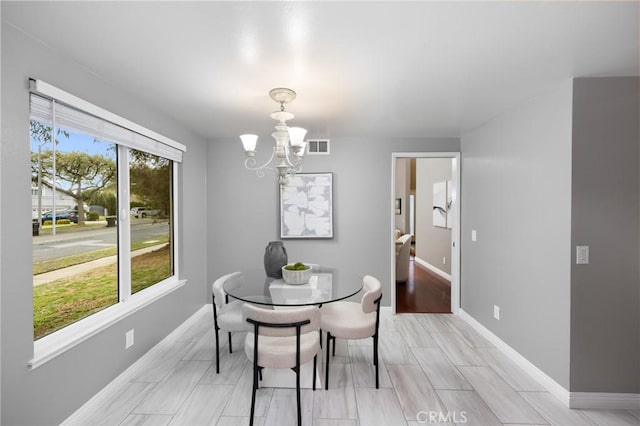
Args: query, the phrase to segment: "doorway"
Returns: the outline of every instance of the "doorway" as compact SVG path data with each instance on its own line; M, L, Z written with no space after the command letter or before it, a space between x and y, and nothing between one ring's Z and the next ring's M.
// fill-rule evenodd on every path
M460 217L459 213L460 197L460 153L454 152L439 153L392 153L391 219L392 269L392 309L394 313L405 312L420 312L435 313L450 312L457 313L459 305L459 243ZM410 254L408 260L399 252L403 242L398 240L398 235L412 234ZM409 239L403 236L402 241Z

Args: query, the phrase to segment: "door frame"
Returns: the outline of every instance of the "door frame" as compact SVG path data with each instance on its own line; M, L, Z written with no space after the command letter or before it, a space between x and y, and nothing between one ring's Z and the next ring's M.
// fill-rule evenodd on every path
M452 158L452 175L453 191L452 189L453 205L452 213L453 221L451 239L452 248L451 253L451 312L457 315L460 305L460 218L461 192L460 188L461 166L461 156L460 152L393 152L391 158L391 186L389 208L390 223L389 236L390 245L389 250L390 254L391 274L392 291L391 296L392 313L396 315L395 244L394 238L395 222L395 195L396 173L396 160L403 158Z

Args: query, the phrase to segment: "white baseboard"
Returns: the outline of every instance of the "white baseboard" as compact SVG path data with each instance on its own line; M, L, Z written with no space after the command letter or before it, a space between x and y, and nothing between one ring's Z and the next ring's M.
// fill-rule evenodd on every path
M500 350L511 360L541 384L554 396L566 406L570 408L603 409L640 409L640 394L622 393L570 392L541 370L472 317L461 308L457 314Z
M414 260L416 264L423 267L448 280L451 281L452 278L451 275L445 272L425 261L415 256L414 255Z
M553 395L569 408L569 391L562 386L533 364L485 327L463 310L459 309L458 315L467 322L483 336L493 344L507 356L512 361L525 371L534 379L540 383Z

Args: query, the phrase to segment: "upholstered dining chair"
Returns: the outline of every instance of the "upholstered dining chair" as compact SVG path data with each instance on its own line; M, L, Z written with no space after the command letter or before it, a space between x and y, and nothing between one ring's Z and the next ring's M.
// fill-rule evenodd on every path
M412 234L403 234L397 241L399 246L398 250L396 254L396 282L406 282L408 278L409 263Z
M296 374L297 420L299 426L301 425L300 372L300 366L313 358L313 390L316 386L316 374L317 354L320 350L319 337L320 312L318 306L309 306L300 308L280 310L272 310L260 308L246 303L242 309L243 317L252 327L245 339L245 353L253 365L253 388L252 392L250 425L253 425L256 393L258 386L258 373L263 368L291 368Z
M226 331L228 335L229 352L232 353L232 332L246 331L248 328L242 317L242 306L244 302L237 300L230 302L228 296L223 289L223 285L228 281L232 282L235 280L240 285L241 272L235 272L223 276L217 279L212 285L212 293L213 317L215 334L216 354L216 373L219 374L219 330Z
M379 388L378 355L378 334L380 318L380 302L382 298L381 285L379 280L367 274L363 279L363 287L364 293L360 303L344 301L329 303L322 306L321 313L321 330L326 331L326 357L325 380L325 390L328 390L329 374L329 365L331 341L333 341L333 355L335 356L335 338L350 339L361 339L369 337L373 337L373 361L375 369L376 388Z

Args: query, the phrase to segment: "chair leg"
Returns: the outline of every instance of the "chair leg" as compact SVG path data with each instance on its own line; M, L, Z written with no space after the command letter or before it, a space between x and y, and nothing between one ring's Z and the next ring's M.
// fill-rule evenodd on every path
M262 371L262 367L259 367L258 374L259 372L259 380L261 381L263 380Z
M258 386L257 381L258 373L258 369L257 364L254 360L253 373L253 386L251 403L250 422L250 426L253 426L254 415L255 405L256 393Z
M296 366L296 384L297 410L297 414L298 426L302 426L301 417L301 405L300 384L300 367L299 362Z
M314 392L316 389L316 377L317 359L317 353L314 357L313 362L313 368L312 372L313 376L312 383L312 388Z
M232 337L231 332L228 332L229 351L231 354L232 352Z
M378 337L377 332L374 336L374 354L373 354L375 369L376 389L379 389L379 377L378 346Z
M322 329L319 329L320 346L321 349L322 347Z
M216 354L216 373L219 374L219 333L217 327L215 330L215 334Z
M376 353L376 335L372 335L374 336L371 336L373 340L373 348L374 352L373 359L373 365L375 365L377 364Z
M259 368L258 363L258 326L256 323L254 326L254 343L253 366L253 385L251 405L250 418L250 426L254 426L253 425L255 406L256 393L258 386L258 372Z
M331 337L331 333L327 331L326 346L326 357L325 378L325 390L328 390L329 372L329 361L330 355Z
M332 356L335 356L336 343L336 339L337 338L333 337L333 341Z

